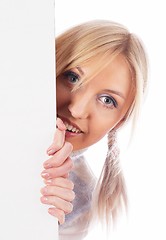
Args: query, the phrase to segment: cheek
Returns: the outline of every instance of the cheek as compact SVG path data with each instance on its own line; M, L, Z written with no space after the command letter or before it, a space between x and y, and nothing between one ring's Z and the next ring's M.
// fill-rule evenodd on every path
M56 96L56 100L57 106L58 108L62 107L65 103L66 102L65 98L61 95L57 94Z
M122 114L119 112L112 112L111 114L105 115L104 116L100 114L100 116L95 115L95 116L91 122L89 126L89 133L92 139L97 142L97 141L101 139L111 130L117 125L122 118Z
M105 121L101 121L99 120L97 121L93 124L91 126L90 132L89 132L91 136L91 139L96 142L103 138L110 130L113 126L113 123L111 122L106 123Z
M70 100L67 92L64 92L64 88L58 87L56 89L56 100L57 106L58 108L62 107L67 104L68 104L69 100Z

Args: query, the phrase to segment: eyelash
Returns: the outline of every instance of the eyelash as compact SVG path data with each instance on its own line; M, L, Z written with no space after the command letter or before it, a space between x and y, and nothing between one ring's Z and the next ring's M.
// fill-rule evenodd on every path
M105 107L108 109L118 108L116 107L118 107L118 103L117 102L113 97L105 95L101 96L99 96L99 100L103 105ZM107 104L101 101L101 98L106 98L110 100L111 100L112 103L110 104L112 105L108 104Z
M63 74L66 79L67 77L67 79L69 83L69 84L73 85L77 84L80 79L80 76L76 73L70 70L67 71ZM74 78L78 81L74 83L70 80L73 78Z

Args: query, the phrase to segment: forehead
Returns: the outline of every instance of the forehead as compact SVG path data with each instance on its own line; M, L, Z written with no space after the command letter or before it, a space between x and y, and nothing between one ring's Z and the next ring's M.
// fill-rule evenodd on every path
M90 83L91 82L95 87L96 85L101 88L114 88L117 90L121 90L127 94L132 84L132 75L130 69L130 67L128 63L123 55L119 55L110 61L106 62L105 63L106 60L102 62L98 57L96 57L83 64L79 66L78 65L78 69L85 79L91 79Z

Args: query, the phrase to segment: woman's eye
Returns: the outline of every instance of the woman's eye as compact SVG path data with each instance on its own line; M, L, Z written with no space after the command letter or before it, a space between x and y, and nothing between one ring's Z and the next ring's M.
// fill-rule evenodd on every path
M65 79L66 77L68 81L70 84L74 84L73 85L78 83L80 77L79 76L79 75L72 71L68 71L64 73Z
M110 108L115 108L113 107L117 108L118 105L116 100L112 97L108 96L103 96L99 97L99 99L105 107Z

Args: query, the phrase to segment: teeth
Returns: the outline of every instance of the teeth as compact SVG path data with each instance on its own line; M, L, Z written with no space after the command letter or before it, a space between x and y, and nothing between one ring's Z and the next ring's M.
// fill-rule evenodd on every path
M77 129L76 128L72 128L72 132L76 132Z
M73 127L70 125L69 124L67 129L70 130L68 131L72 130Z
M75 127L71 125L69 125L69 124L65 122L64 124L65 124L67 130L72 131L74 133L80 133L81 131Z

